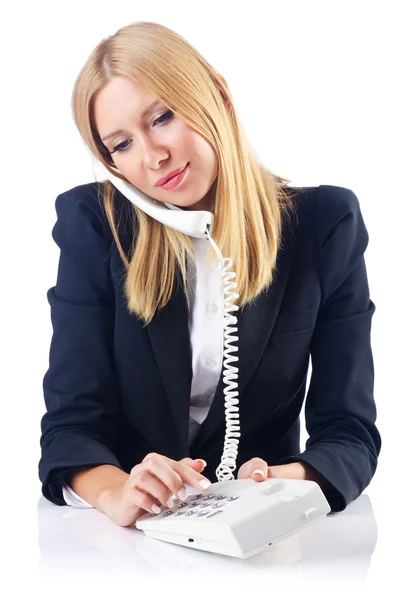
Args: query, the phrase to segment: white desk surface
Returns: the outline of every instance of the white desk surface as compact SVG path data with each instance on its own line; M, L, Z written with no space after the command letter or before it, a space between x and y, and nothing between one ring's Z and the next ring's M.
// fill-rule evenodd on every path
M394 499L382 493L381 486L372 485L342 512L329 514L325 519L248 559L235 558L183 547L149 538L140 529L115 526L107 516L96 510L54 505L41 496L33 506L24 503L21 496L15 500L14 511L3 511L3 544L8 550L0 565L6 566L0 579L0 588L11 585L18 598L29 596L17 594L18 587L30 589L35 597L61 599L136 598L139 589L139 599L171 597L176 600L188 596L198 598L220 596L224 598L241 598L242 593L258 591L261 598L268 600L270 593L281 598L351 598L351 587L357 594L357 598L396 598L394 537L396 529L394 519ZM15 596L0 593L1 597L9 599ZM26 512L19 518L23 505Z
M48 579L76 576L88 583L130 582L134 587L138 580L149 582L153 590L164 577L194 583L189 589L191 594L197 593L197 597L205 596L205 581L218 583L220 593L232 584L235 591L237 582L246 582L245 589L257 589L255 582L264 586L262 594L281 585L285 593L289 589L296 599L299 590L317 590L317 596L323 597L336 585L345 590L352 586L368 593L371 582L383 589L382 598L386 598L388 589L393 594L380 569L371 575L371 564L379 542L377 521L383 518L382 513L375 516L369 493L364 493L342 512L329 514L325 519L248 559L234 558L183 547L149 538L136 528L124 528L116 526L104 515L97 510L55 506L42 497L38 504L38 542L40 551L39 576ZM176 598L178 589L174 588L175 594L169 594Z

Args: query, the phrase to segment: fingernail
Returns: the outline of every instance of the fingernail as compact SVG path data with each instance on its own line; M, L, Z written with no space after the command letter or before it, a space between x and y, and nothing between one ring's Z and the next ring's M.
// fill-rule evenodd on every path
M170 498L166 503L169 508L172 508L174 505L174 503L172 499Z
M208 489L208 488L211 484L212 483L207 480L202 480L199 482L199 486L204 489Z
M205 460L201 459L195 459L195 462L202 461L200 462L204 463L204 466L207 466L207 464Z
M157 506L153 504L151 508L152 512L157 513L155 514L159 514L161 511L161 509Z
M185 488L181 488L177 493L177 496L181 499L183 500L186 499L187 495L186 489Z
M257 473L264 477L265 477L265 475L264 471L259 469L255 469L253 472L253 474Z

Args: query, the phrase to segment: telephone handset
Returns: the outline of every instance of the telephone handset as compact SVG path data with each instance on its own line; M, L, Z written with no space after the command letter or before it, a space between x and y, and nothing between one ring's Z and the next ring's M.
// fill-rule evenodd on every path
M158 203L134 186L113 174L99 161L95 160L95 164L104 176L130 201L150 216L166 225L193 237L209 239L219 259L218 268L221 272L224 286L224 347L224 361L223 382L228 385L224 388L226 427L224 450L216 474L218 481L210 486L205 493L191 493L184 502L174 497L174 509L164 508L160 514L146 514L137 519L135 526L152 538L212 552L243 558L251 556L323 517L330 512L330 507L319 485L309 480L270 479L263 482L256 482L251 479L234 480L240 433L237 382L238 368L229 364L239 360L230 354L239 348L230 342L237 342L237 318L229 313L240 308L233 302L240 295L230 291L238 285L230 280L237 274L229 271L233 261L229 258L224 259L212 236L214 216L210 211L185 211L168 203Z
M174 212L161 203L154 200L133 185L116 176L97 161L107 179L128 199L139 208L152 217L162 223L170 227L188 235L199 238L207 238L207 230L212 234L214 216L210 211L184 211L181 209L176 212Z

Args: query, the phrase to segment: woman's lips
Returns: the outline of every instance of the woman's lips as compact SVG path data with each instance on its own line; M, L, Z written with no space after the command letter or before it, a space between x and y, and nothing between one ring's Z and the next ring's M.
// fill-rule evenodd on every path
M179 185L184 178L190 164L191 163L187 163L186 167L177 175L171 178L166 182L160 186L158 186L164 189L173 189Z

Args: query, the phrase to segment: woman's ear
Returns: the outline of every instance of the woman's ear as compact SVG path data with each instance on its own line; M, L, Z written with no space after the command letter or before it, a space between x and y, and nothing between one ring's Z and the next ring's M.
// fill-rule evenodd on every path
M231 107L231 104L228 98L225 94L222 88L218 87L219 90L227 108L228 108L229 111Z
M226 80L219 74L217 74L218 81L215 81L217 87L225 103L226 107L230 110L231 106L230 99L229 101L227 94L226 96L225 90L230 93L229 90ZM219 81L221 82L223 86L219 85Z

